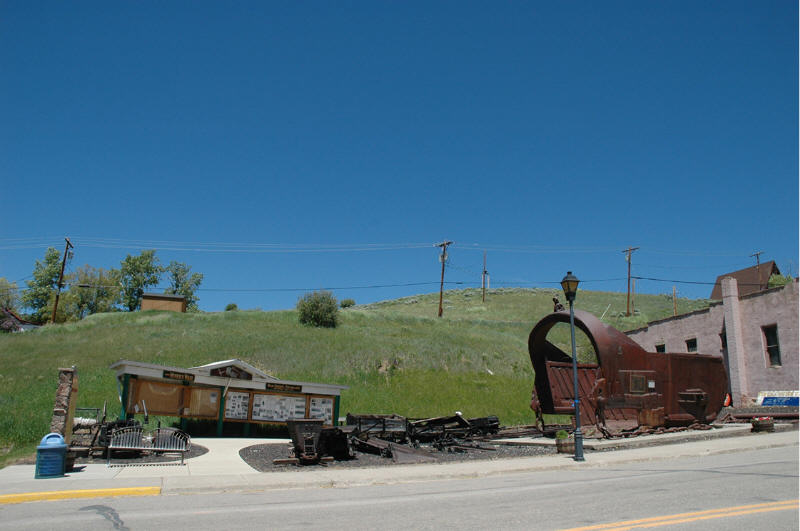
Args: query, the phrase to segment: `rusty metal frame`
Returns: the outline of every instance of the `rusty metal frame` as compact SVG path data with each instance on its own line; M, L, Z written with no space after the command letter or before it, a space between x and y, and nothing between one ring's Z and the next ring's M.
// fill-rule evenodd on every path
M598 363L579 363L578 367L581 422L590 425L594 424L604 430L634 428L638 426L679 426L713 421L722 407L727 389L727 375L722 357L692 353L662 353L648 352L623 333L603 323L589 312L575 310L575 326L585 333L595 351ZM559 311L546 316L535 325L529 337L529 352L535 375L535 385L530 406L541 419L541 414L571 414L574 410L572 403L574 394L571 377L571 357L547 340L547 334L557 323L569 323L569 312ZM644 391L639 385L632 387L633 381L644 382Z

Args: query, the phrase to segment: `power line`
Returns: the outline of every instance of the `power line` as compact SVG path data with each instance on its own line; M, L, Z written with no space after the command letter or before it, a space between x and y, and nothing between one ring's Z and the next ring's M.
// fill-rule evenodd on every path
M289 243L201 242L170 240L129 239L96 237L72 237L72 241L83 247L118 249L153 249L167 251L229 253L301 253L324 252L360 252L417 249L429 248L429 244L416 242L396 243L359 243L329 244L311 243L307 244ZM578 246L570 247L533 245L486 244L477 243L460 244L452 244L461 250L509 252L542 254L565 253L608 253L617 252L617 248L609 247ZM0 239L0 250L52 247L51 242L58 238L33 237L31 238L10 238ZM649 248L641 252L665 255L709 257L745 257L745 253L714 253L703 250L681 249L657 249Z
M666 282L684 284L704 285L708 285L713 286L719 285L722 283L716 282L692 281L665 279L646 277L634 276L633 278L640 280L646 280L660 282ZM760 286L760 284L756 283L738 283L739 286Z

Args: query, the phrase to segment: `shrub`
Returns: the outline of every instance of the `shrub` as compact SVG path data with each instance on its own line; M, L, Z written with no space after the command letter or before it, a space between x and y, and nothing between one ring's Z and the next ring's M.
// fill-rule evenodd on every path
M793 278L789 275L782 275L774 274L769 277L768 283L768 288L771 288L783 286L792 282Z
M237 304L233 303L226 304L225 311L236 311L239 309L238 308Z
M300 323L320 327L328 327L332 328L337 325L338 315L338 310L337 301L331 292L325 291L316 291L305 295L298 300L297 307Z
M356 303L354 299L353 299L347 298L349 299L343 299L340 303L340 307L342 308L346 308L354 306Z
M567 431L563 430L558 430L555 435L556 440L557 439L565 439L569 438L569 435Z

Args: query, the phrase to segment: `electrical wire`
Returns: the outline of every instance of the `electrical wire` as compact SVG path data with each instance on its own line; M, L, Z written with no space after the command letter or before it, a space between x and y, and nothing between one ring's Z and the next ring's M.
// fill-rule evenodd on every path
M707 285L715 286L722 284L719 282L691 281L679 280L663 279L647 277L635 276L631 276L632 279L653 281L660 282L665 282L679 284ZM738 283L739 286L760 286L763 284L753 283Z
M207 242L168 240L127 239L84 236L77 236L70 239L77 245L94 248L151 249L169 251L230 253L282 253L357 252L398 250L430 248L436 244L414 242L408 243L369 243L321 244L221 242L217 241ZM541 254L566 253L619 253L619 247L570 246L520 245L467 243L454 243L450 246L460 250L528 253ZM52 241L61 238L32 237L34 238L12 238L0 239L0 250L52 247ZM735 253L718 253L688 249L674 250L651 248L640 248L638 252L664 255L706 257L737 257L744 258L745 254Z

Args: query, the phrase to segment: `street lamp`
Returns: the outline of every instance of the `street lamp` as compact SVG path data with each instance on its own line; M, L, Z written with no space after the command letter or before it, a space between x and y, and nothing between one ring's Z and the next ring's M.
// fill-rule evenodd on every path
M567 274L561 281L561 285L570 308L570 323L573 373L574 399L576 426L574 434L575 442L575 450L574 461L584 461L582 434L580 426L579 392L575 335L574 314L573 304L579 283L579 279L573 275L569 270Z

